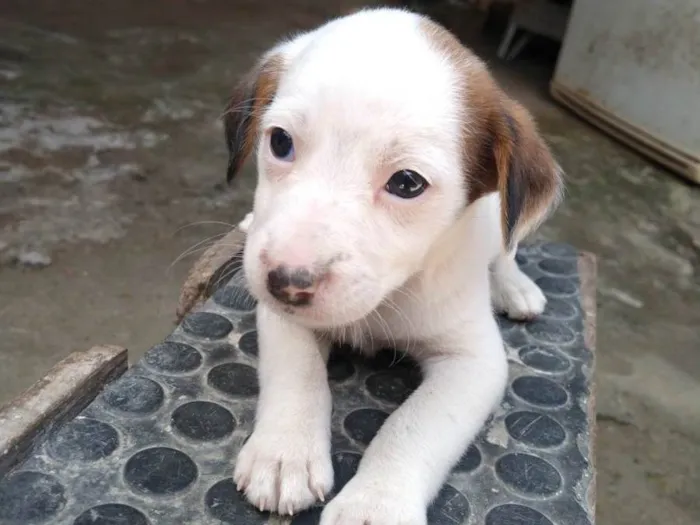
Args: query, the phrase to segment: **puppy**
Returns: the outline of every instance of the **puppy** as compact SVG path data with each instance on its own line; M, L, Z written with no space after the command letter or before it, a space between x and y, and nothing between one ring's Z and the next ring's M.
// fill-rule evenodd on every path
M327 381L326 362L331 342L342 341L368 352L391 345L419 360L424 378L418 389L389 417L366 450L356 475L322 511L321 525L425 525L426 510L452 468L502 398L507 378L507 360L492 306L516 319L530 319L543 311L545 296L518 268L513 257L519 241L545 218L560 194L561 173L527 111L497 87L483 63L444 28L422 16L399 9L381 8L360 11L283 42L268 51L234 91L224 122L230 154L228 178L233 178L251 151L257 150L258 179L252 215L246 218L245 276L258 305L260 395L254 431L237 458L234 477L238 487L257 508L291 515L325 498L333 486L330 440L331 395Z

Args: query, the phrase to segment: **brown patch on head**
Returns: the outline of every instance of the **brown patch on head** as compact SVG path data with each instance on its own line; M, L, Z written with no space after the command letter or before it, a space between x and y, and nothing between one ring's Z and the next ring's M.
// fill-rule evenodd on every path
M235 87L227 105L224 115L225 138L229 153L227 176L229 182L235 177L254 147L259 131L261 114L274 98L284 66L284 62L280 54L267 57L248 72Z
M437 51L447 58L463 81L459 91L461 99L463 130L463 152L462 161L468 205L490 193L499 192L501 199L503 239L505 247L510 250L542 221L556 202L561 190L561 171L544 141L539 134L530 113L522 106L508 97L497 85L483 62L444 27L424 17L421 29Z

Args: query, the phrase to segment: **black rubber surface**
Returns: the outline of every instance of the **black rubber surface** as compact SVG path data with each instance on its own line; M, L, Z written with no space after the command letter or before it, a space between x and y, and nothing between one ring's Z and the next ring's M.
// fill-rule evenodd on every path
M118 525L235 524L250 525L267 523L270 517L249 506L236 491L231 478L236 453L252 429L258 385L256 373L258 346L254 314L255 303L235 277L197 312L193 313L162 343L153 347L127 374L109 386L79 417L51 433L26 462L0 480L0 525ZM586 506L592 473L588 447L590 439L587 417L592 356L584 344L576 251L567 245L549 244L523 248L517 257L521 267L541 285L550 301L543 317L525 325L499 318L510 360L511 381L503 403L474 444L465 453L428 512L430 525L584 525L592 523L592 510ZM337 492L355 473L363 451L387 417L420 383L420 373L410 361L387 350L368 363L345 348L335 349L328 366L334 395L333 456ZM317 524L321 510L316 507L293 518L294 525Z

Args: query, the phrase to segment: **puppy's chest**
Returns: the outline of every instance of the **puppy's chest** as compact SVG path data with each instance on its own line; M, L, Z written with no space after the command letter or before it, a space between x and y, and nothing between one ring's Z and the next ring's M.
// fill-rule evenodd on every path
M420 346L432 331L432 321L426 316L420 316L417 308L398 302L391 302L382 305L363 319L351 325L333 331L331 335L335 341L351 345L364 353L371 354L384 348L389 347L407 351Z
M344 327L334 331L330 334L335 341L348 344L366 353L373 353L384 348L393 348L413 354L424 356L433 348L438 348L443 338L450 338L456 333L462 332L465 326L483 322L488 317L492 316L488 285L488 281L479 280L476 284L459 282L450 287L424 286L416 286L403 288L390 295L379 307L364 318L350 326Z

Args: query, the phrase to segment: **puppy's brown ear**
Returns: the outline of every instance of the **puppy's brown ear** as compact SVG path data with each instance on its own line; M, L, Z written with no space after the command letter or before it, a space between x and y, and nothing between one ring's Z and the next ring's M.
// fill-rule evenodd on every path
M283 58L279 55L267 55L245 75L235 87L227 105L224 115L225 138L229 154L227 173L227 180L229 184L239 171L255 145L260 129L260 119L265 109L272 101L276 93L283 68Z
M519 104L503 96L499 104L494 104L489 120L487 138L483 144L480 166L482 170L476 181L483 187L498 191L501 199L503 241L505 248L509 251L516 247L518 242L540 224L557 204L562 190L562 170L554 159L548 147L540 135L529 112Z

